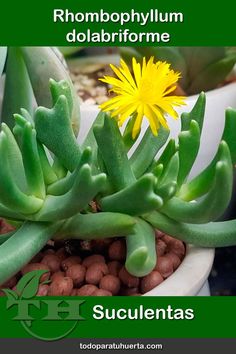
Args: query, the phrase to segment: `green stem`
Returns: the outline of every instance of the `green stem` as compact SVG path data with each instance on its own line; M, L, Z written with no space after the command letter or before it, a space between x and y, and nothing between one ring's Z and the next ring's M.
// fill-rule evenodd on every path
M14 235L15 231L13 231L3 234L0 235L0 245L1 245L5 242L11 237Z
M130 159L131 167L132 165L132 170L136 178L140 177L147 169L151 164L153 160L157 153L160 149L165 143L169 135L169 131L165 128L161 127L158 132L158 136L154 136L150 128L147 129L140 143L133 154Z
M127 251L127 256L125 266L129 273L135 276L142 277L148 274L152 271L155 266L156 262L155 234L153 228L147 223L141 219L137 219L137 222L134 228L134 232L126 237Z
M236 220L225 221L221 222L214 222L205 224L197 225L184 223L180 223L156 211L142 216L147 221L157 229L185 242L193 244L197 246L204 247L219 247L236 246Z
M118 213L104 212L99 213L85 214L78 214L67 220L65 222L60 230L56 236L57 239L61 239L76 238L85 240L88 239L100 239L108 237L124 236L132 233L136 220L128 215Z
M0 284L2 284L15 274L37 254L52 236L56 232L60 225L60 223L53 224L45 223L38 223L26 222L15 232L16 233L0 246Z

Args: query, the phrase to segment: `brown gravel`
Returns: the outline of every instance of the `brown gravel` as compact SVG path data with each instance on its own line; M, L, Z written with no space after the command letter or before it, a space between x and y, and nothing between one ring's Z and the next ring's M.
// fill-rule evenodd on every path
M1 292L1 288L8 288L15 289L17 283L21 276L28 272L38 269L49 271L40 278L41 283L38 290L37 296L58 296L62 295L67 296L111 296L115 295L124 296L139 296L151 290L160 284L174 272L179 266L185 255L185 246L182 242L162 233L158 231L156 234L156 242L157 262L153 271L145 277L139 278L129 274L124 265L125 259L126 247L124 238L109 239L99 242L99 245L94 241L89 242L89 247L84 254L81 250L81 241L78 240L73 246L72 250L77 250L76 255L72 254L68 254L68 243L65 248L60 244L55 244L51 243L37 255L22 269L20 273L8 280L0 289L0 296L5 295ZM42 284L45 280L49 280L49 284ZM3 224L3 228L7 228L7 224Z

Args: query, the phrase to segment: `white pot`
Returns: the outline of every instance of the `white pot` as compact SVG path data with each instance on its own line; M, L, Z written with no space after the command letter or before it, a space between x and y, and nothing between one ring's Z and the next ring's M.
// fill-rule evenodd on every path
M144 295L145 296L206 296L210 295L207 279L211 270L214 258L214 249L206 248L201 248L190 245L188 245L185 257L178 269L168 278L161 284Z

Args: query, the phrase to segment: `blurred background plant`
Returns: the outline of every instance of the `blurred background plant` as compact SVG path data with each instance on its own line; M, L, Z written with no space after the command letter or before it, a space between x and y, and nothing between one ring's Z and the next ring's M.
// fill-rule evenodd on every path
M214 89L229 82L235 78L233 68L236 62L236 47L151 47L93 47L89 48L81 47L58 47L63 54L67 62L72 80L74 83L78 94L83 102L87 104L100 104L104 102L108 99L108 86L102 83L98 83L98 78L104 75L109 75L112 73L108 63L119 64L120 56L131 66L132 59L134 56L138 62L145 56L147 60L152 56L157 60L166 61L171 63L173 69L181 72L182 76L176 94L185 95L191 95Z
M52 101L48 84L50 78L57 80L67 80L71 88L73 85L68 72L66 68L66 64L62 55L57 49L49 47L0 47L0 74L1 78L0 85L0 90L2 98L2 107L0 115L2 121L8 124L11 129L14 125L13 114L20 111L21 108L26 109L30 114L33 113L33 107L39 105L50 107L52 106ZM72 116L72 124L76 134L79 128L79 117L78 98L72 89L74 105Z
M127 62L131 63L132 57L135 57L138 62L144 55L147 59L152 56L154 56L156 60L166 61L171 63L173 69L181 72L182 77L179 83L180 87L187 95L191 95L199 93L202 91L206 92L206 91L214 89L225 82L230 74L236 62L236 48L218 47L134 47L120 47L119 49L121 57Z

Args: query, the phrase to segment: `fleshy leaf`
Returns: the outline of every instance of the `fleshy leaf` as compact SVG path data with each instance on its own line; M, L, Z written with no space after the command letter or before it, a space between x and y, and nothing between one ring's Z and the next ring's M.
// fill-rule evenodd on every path
M197 156L200 144L200 131L198 123L194 120L191 120L189 127L189 130L185 131L181 131L179 135L179 148L178 152L179 156L179 170L178 177L177 182L178 180L178 185L181 186L184 182L190 172L194 162Z
M52 152L53 152L60 161L68 170L73 171L76 167L80 159L81 155L80 148L77 142L73 132L70 120L68 102L65 96L61 95L52 109L49 109L42 107L37 108L35 115L35 125L37 133L37 138Z
M150 128L147 129L141 141L134 152L130 159L130 163L134 174L136 178L140 177L146 170L150 165L158 152L167 140L169 135L169 131L165 128L161 127L158 132L158 136L154 136Z
M154 191L156 180L155 176L151 174L146 174L134 183L120 191L114 194L105 197L100 200L99 203L102 210L107 212L108 211L124 213L131 215L139 215L145 213L154 209L158 209L162 207L163 203L162 199L156 195Z
M200 129L200 133L202 130L203 122L204 118L206 101L206 97L204 93L202 92L198 97L198 98L192 110L188 113L184 112L181 116L181 131L186 131L190 129L190 124L192 120L195 120L198 124Z

